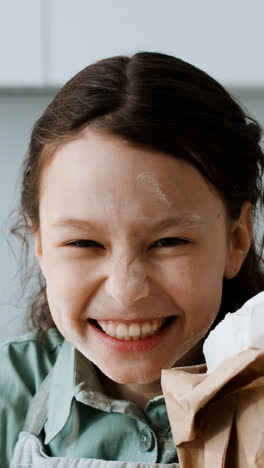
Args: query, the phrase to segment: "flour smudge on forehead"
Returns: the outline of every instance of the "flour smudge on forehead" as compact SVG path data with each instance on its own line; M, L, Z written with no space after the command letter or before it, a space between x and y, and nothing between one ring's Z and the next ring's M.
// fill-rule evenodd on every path
M150 173L145 171L137 175L136 179L137 181L141 181L145 183L148 183L152 191L152 192L156 194L160 201L164 202L168 205L170 205L170 203L165 195L161 189L160 185L157 180L157 178Z

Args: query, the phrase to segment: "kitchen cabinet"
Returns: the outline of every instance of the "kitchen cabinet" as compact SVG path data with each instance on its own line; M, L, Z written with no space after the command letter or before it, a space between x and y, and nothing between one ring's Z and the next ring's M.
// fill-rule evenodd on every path
M247 0L201 0L132 0L0 0L0 87L56 87L62 85L81 69L99 59L122 54L129 55L142 50L155 51L171 54L189 62L206 71L227 87L264 88L264 4L263 0L255 0L251 3Z
M43 5L42 0L1 0L0 6L0 87L21 87L42 86L44 82L44 62L43 58L44 54L43 33L45 14L43 14Z
M135 0L131 1L117 0L74 0L50 0L50 65L49 78L51 86L61 85L82 68L98 59L119 54L128 54L143 50L159 51L171 54L190 62L206 71L225 85L247 87L264 85L264 30L263 26L264 10L264 0L255 0L251 3L247 0L223 0L219 2L215 0L180 0Z

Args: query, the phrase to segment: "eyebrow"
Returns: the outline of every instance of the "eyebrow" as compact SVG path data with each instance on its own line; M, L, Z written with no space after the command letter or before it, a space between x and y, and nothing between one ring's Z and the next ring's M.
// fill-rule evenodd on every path
M203 224L199 215L187 214L182 214L167 218L160 219L155 223L150 226L150 230L155 230L165 229L172 226L177 226L192 227L199 226ZM104 223L98 223L87 220L80 219L69 217L62 217L57 219L52 223L52 227L61 228L74 227L78 229L86 231L88 227L91 228L102 227Z

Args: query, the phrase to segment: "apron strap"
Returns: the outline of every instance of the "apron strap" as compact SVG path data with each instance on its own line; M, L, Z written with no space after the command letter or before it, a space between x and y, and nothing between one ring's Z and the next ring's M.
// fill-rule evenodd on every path
M45 422L47 418L48 410L48 397L50 385L52 377L53 368L43 381L40 386L38 390L35 394L31 402L28 410L26 416L24 424L23 431L28 432L36 436L40 434L44 426Z

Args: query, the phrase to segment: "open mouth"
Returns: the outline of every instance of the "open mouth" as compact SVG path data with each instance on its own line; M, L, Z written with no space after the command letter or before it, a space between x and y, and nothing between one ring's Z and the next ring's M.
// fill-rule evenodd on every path
M108 335L119 340L126 341L132 341L143 340L159 333L169 325L173 319L173 317L169 317L165 318L162 318L138 322L127 323L109 320L90 320L96 328Z

